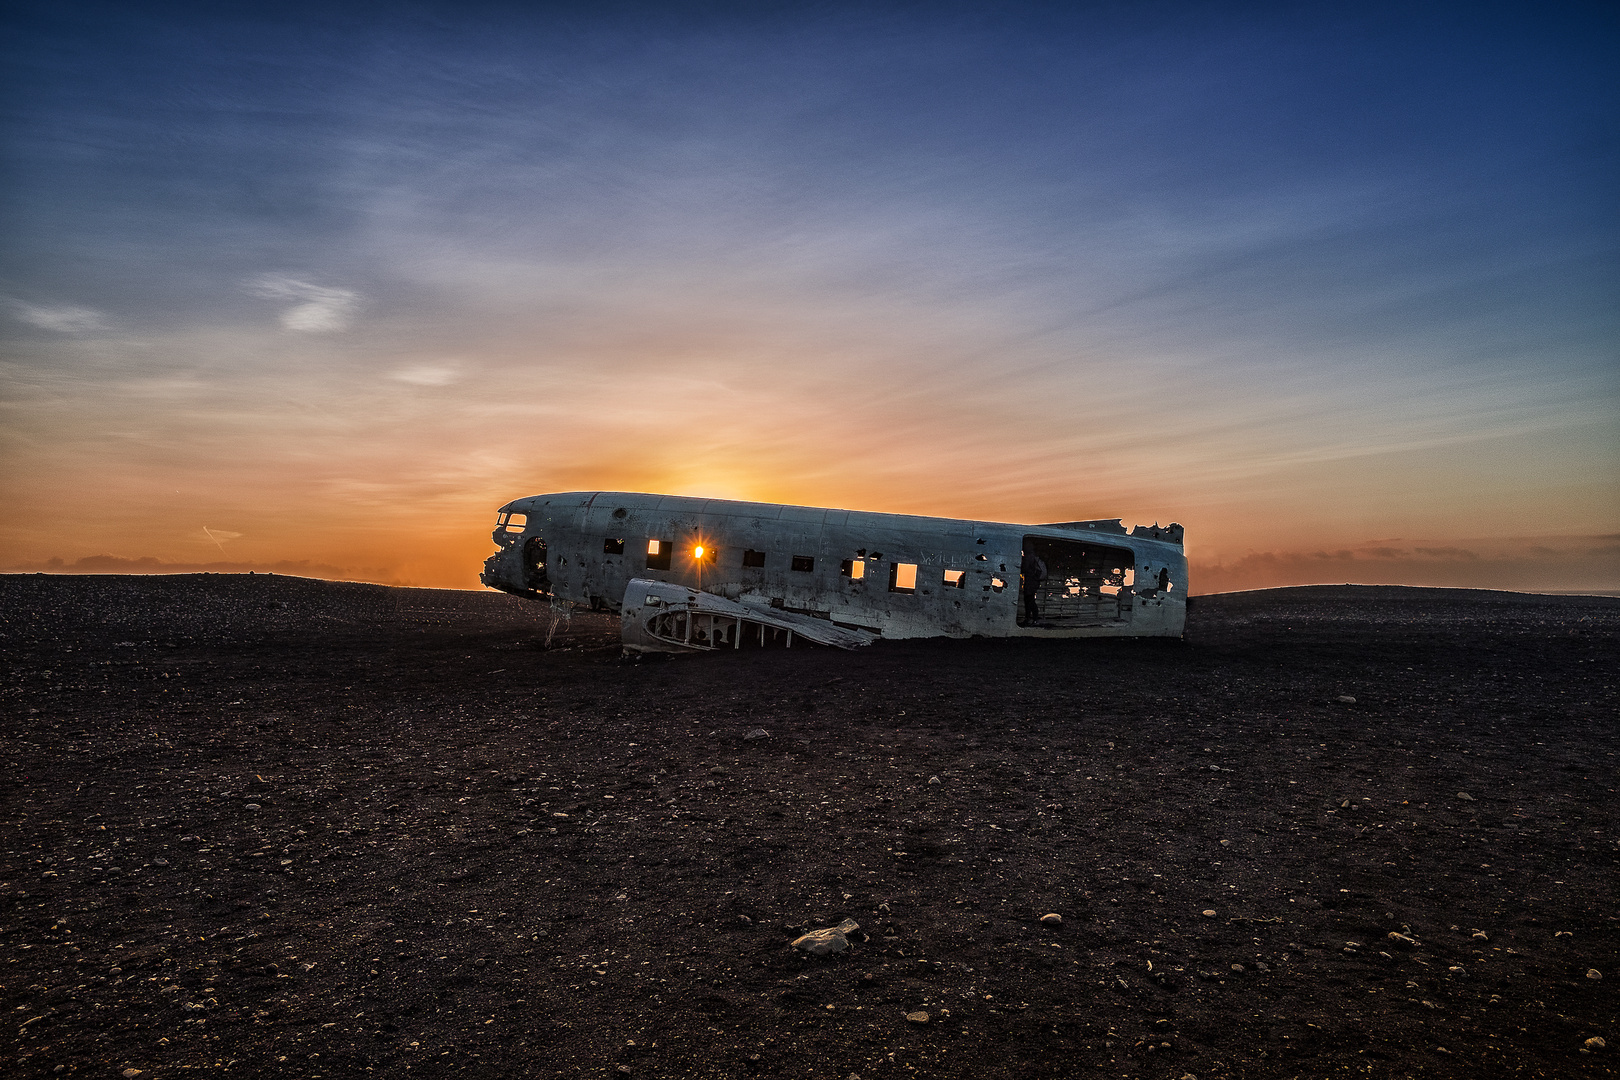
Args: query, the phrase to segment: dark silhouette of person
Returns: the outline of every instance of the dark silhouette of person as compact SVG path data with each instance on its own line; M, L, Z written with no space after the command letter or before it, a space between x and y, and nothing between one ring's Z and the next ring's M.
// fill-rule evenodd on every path
M1020 568L1026 622L1033 623L1039 619L1037 596L1038 587L1047 575L1047 567L1031 548L1024 550Z

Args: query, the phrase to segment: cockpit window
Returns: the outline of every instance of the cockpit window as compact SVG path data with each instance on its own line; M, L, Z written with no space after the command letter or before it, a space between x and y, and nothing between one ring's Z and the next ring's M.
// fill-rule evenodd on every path
M497 528L508 532L519 533L523 531L526 525L526 515L522 513L503 513L498 516Z

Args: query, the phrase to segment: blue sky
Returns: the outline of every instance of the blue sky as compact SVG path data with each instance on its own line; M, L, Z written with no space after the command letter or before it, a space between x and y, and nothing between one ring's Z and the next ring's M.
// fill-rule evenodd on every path
M57 4L10 7L5 54L0 440L10 521L0 521L0 562L100 554L192 561L218 548L241 560L316 559L438 584L472 579L485 519L506 498L548 489L620 487L1021 520L1101 515L1185 522L1193 551L1213 565L1331 550L1435 550L1552 537L1567 550L1605 551L1620 521L1616 16L1599 6L1030 5L286 6ZM1367 569L1418 581L1435 566L1414 555ZM89 537L78 527L88 498L116 527Z

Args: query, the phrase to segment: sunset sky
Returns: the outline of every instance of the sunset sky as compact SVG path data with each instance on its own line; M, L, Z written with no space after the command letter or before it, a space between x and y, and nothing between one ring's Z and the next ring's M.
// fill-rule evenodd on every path
M499 505L536 492L608 488L1031 522L1102 516L1185 524L1196 592L1331 580L1571 590L1620 588L1620 23L1611 5L936 4L8 4L0 32L0 569L255 569L473 588Z

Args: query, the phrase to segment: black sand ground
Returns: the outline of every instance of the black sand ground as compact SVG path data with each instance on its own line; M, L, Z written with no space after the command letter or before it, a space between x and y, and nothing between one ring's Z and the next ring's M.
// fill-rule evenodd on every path
M574 618L544 651L538 610L503 596L345 585L276 577L73 578L0 577L4 802L0 804L0 1071L10 1076L258 1076L1037 1077L1609 1076L1617 1072L1620 960L1616 750L1620 601L1389 588L1313 588L1197 599L1185 643L941 641L632 662L618 659L615 625L599 615ZM849 917L861 924L849 953L815 960L788 948L795 935Z

